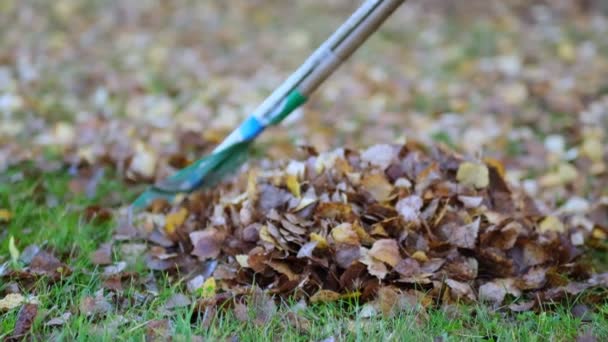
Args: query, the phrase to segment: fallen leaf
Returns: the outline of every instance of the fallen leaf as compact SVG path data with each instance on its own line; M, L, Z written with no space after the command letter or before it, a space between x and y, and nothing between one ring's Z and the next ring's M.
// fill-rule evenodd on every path
M295 257L300 258L308 258L312 257L313 252L319 243L318 241L312 241L302 245L302 246L298 252L297 256Z
M82 298L79 304L79 312L86 316L91 316L104 315L110 312L114 308L110 302L109 303L103 294L103 290L100 290L94 297L88 296Z
M301 194L300 185L298 181L297 175L293 174L287 174L286 177L285 182L288 189L294 197L299 198L301 197Z
M458 182L466 186L471 186L479 189L487 187L489 184L489 172L488 167L484 164L475 163L469 162L464 162L460 164L457 173L457 178Z
M331 230L332 237L336 243L339 243L355 245L359 244L359 238L357 234L353 229L352 224L348 223L342 223Z
M239 254L241 255L236 255L235 258L239 265L244 268L248 268L250 267L248 262L249 256L244 254Z
M21 304L25 302L25 297L22 295L18 293L8 293L4 298L0 299L0 311L7 311L15 308L20 306Z
M465 298L473 301L477 299L470 285L466 283L453 280L454 279L448 279L444 282L450 287L452 295L457 299Z
M387 201L390 199L393 188L392 184L388 181L384 175L379 173L372 173L372 174L364 176L361 181L361 184L364 189L371 194L374 199L378 202L382 203Z
M165 227L165 232L170 235L175 233L176 229L183 224L188 216L188 210L182 207L178 211L171 213L166 216Z
M326 239L320 235L316 233L310 233L309 237L311 241L311 242L315 242L317 243L316 247L320 249L324 249L328 247L329 246Z
M216 281L214 277L210 277L205 280L205 281L202 286L201 295L202 298L210 298L216 295L217 290L217 286Z
M539 226L539 230L541 233L554 232L560 233L564 233L566 230L563 224L557 217L553 216L548 216L540 222Z
M103 243L96 251L92 253L91 258L91 262L96 265L108 265L112 263L112 243Z
M401 258L399 250L397 243L394 239L380 239L375 242L369 252L369 255L393 267L394 267L400 262Z
M7 209L0 208L0 222L9 222L11 219L13 215L12 216L12 212Z
M392 146L384 144L385 145L375 145L370 147L366 150L362 152L361 156L362 160L371 164L383 170L387 168L391 163L394 157L396 157L395 149Z
M214 228L208 228L202 231L195 231L190 234L190 239L194 247L192 253L192 254L196 256L201 260L213 259L218 257L220 253L222 244L224 240L224 235Z
M162 320L156 320L148 321L146 325L145 334L145 341L164 341L168 340L171 334L171 322L166 319Z
M314 295L310 297L310 302L313 303L319 303L332 302L336 301L340 299L340 294L334 291L322 289L318 291L314 294Z
M448 241L456 246L463 248L468 248L470 249L475 248L480 225L480 219L478 218L469 224L462 226L457 226L451 230L449 236Z
M36 317L38 313L38 305L29 303L26 304L20 309L15 326L9 339L15 340L21 338L25 335L30 331Z
M164 304L164 308L170 310L176 308L186 307L190 305L192 303L189 297L185 295L180 293L176 293L171 296Z
M423 201L421 197L417 195L411 195L400 200L396 203L395 208L402 218L407 222L417 221L419 217L421 209L423 205Z
M564 185L570 183L574 181L578 178L578 171L573 165L564 162L559 164L557 168L553 171L542 176L539 180L539 185L546 187L550 187Z
M69 312L65 312L60 316L52 318L43 324L46 326L60 326L64 325L68 322L71 317L72 314Z
M499 284L494 282L489 282L479 287L479 299L485 301L491 302L495 305L499 305L503 302L505 297L507 293L505 288Z

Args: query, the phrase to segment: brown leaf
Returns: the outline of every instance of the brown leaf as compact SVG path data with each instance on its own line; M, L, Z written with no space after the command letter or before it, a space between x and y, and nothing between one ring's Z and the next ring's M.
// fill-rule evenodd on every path
M30 331L36 317L38 313L38 305L29 303L23 306L19 312L12 334L9 338L9 340L16 340L20 339Z
M68 266L63 263L51 254L44 251L40 251L32 260L29 267L31 272L38 275L42 275L47 276L52 279L57 280L63 276L72 273Z
M531 267L517 282L517 287L523 290L539 289L545 285L546 281L546 276L547 270L541 267Z
M267 213L273 209L277 209L283 206L288 203L293 196L289 192L279 188L271 185L264 184L259 187L258 196L258 205L260 209L263 213Z
M61 315L62 316L55 317L51 319L44 323L45 326L60 326L64 325L68 322L71 317L72 314L70 312L66 312Z
M249 322L250 320L249 314L249 310L247 305L239 301L238 301L234 303L233 312L238 320L242 322Z
M452 279L448 279L444 282L450 287L452 295L457 299L463 299L465 298L473 301L477 299L470 285L466 283L456 281Z
M314 294L314 295L310 297L310 302L313 303L319 303L332 302L336 301L340 299L340 294L334 291L322 289L318 291Z
M494 282L487 282L479 287L479 299L483 301L487 301L495 305L499 305L503 302L505 297L507 293L506 289L501 284Z
M180 293L176 293L171 296L167 301L164 306L164 308L170 310L175 308L186 307L190 305L192 303L189 297L185 295Z
M530 300L532 301L525 301L512 304L509 305L509 309L514 312L521 312L528 311L533 308L536 303L534 300Z
M322 218L340 220L345 220L349 218L352 213L352 209L349 204L334 202L325 202L320 204L316 207L315 214L317 217Z
M79 308L80 313L87 316L103 315L111 311L113 308L112 304L107 301L103 294L102 290L97 293L95 297L87 296L80 301Z
M362 177L361 184L364 189L371 194L372 197L378 202L382 203L387 201L391 198L391 194L393 190L393 186L388 181L384 175L379 173L373 173Z
M360 250L361 255L359 261L364 264L367 265L367 269L370 274L380 279L384 279L388 273L388 270L385 264L379 260L376 259L371 256L366 248L361 247Z
M259 327L264 326L269 323L271 319L276 315L277 309L275 302L272 298L262 291L256 289L253 294L249 297L247 302L249 311L253 314L253 323Z
M292 271L287 263L273 260L266 262L267 266L268 265L277 272L284 275L288 278L289 281L293 281L299 278L299 276Z
M202 231L195 231L190 234L190 238L191 242L194 247L191 255L197 256L201 260L213 259L218 257L220 253L222 244L224 240L225 235L218 230L214 228L208 228Z
M169 320L165 319L163 320L154 320L150 321L146 324L145 335L146 341L166 341L170 337L171 331L171 324Z
M469 224L462 226L458 226L453 228L449 235L448 240L449 242L458 247L472 249L476 247L477 241L477 236L479 231L480 223L480 219L478 218Z
M380 239L375 242L369 252L369 255L393 267L394 267L401 261L401 257L397 243L394 239Z
M112 263L112 243L103 243L96 251L92 253L91 258L92 263L96 265L108 265Z

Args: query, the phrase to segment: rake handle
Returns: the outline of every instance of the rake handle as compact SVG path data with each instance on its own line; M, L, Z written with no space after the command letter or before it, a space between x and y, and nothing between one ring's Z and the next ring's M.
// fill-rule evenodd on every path
M405 0L384 0L380 2L378 7L372 12L348 35L345 38L331 53L330 57L322 61L320 65L307 77L303 79L301 84L297 88L302 95L309 96L346 60L379 28L382 24Z
M310 95L359 47L363 44L366 40L405 0L367 0L316 50L311 54L301 66L278 87L251 115L213 151L218 152L236 143L243 141L253 141L267 126L276 125L307 100Z

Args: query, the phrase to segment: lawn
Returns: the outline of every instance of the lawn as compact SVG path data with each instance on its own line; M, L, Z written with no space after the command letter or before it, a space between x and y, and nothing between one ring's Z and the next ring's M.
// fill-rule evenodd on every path
M348 341L381 340L608 341L608 266L608 111L607 14L570 5L456 1L452 3L410 1L288 121L260 138L245 169L217 187L176 204L158 203L125 226L126 207L153 181L161 179L208 152L308 55L355 8L351 1L307 1L296 5L266 0L229 5L212 1L136 2L70 0L0 2L0 338L43 340L252 340ZM339 210L330 220L315 211L309 233L285 232L292 218L297 232L308 223L294 218L301 209L287 199L280 205L258 204L281 197L352 205L353 213ZM338 255L350 243L371 254L355 258L365 274L346 286L318 275L341 277L350 269ZM416 242L391 230L390 222L360 214L372 207L395 213L403 226L409 213L420 218L434 206L429 216L404 227ZM443 258L449 266L414 275L397 266L403 261L417 269ZM383 155L388 145L399 148L390 165L409 165L377 172ZM221 247L198 248L195 237L212 230ZM307 257L323 266L298 272L303 246L313 246ZM501 248L508 252L489 269L482 253ZM484 292L483 285L512 281L507 293ZM308 159L307 171L289 179L288 168ZM453 236L477 222L473 242ZM204 271L216 249L220 262L212 277ZM263 267L255 265L252 250L265 250ZM251 225L256 227L256 241L240 237ZM318 287L332 289L327 298L319 299ZM398 209L415 196L421 205ZM514 229L518 232L510 243L500 240ZM269 230L267 222L282 222L281 230ZM222 236L225 225L237 238ZM343 160L331 153L345 147ZM403 285L398 276L418 278ZM512 265L511 272L495 265ZM375 244L391 247L379 251Z

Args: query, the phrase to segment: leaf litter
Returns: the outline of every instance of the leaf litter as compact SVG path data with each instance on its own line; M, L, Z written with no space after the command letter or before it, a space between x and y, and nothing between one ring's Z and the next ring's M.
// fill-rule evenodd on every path
M604 90L608 69L603 57L606 16L581 14L573 5L557 9L548 4L527 13L515 5L489 28L499 30L495 51L477 51L463 39L451 39L440 19L441 5L408 4L394 22L422 34L400 45L390 38L369 42L377 51L371 64L364 55L332 79L333 87L322 88L305 114L308 119L261 137L261 144L270 144L266 154L280 162L262 161L215 189L195 194L176 204L157 202L132 225L121 217L114 238L93 254L92 263L105 267L104 289L119 294L123 282L138 279L149 294L158 295L156 281L126 271L142 256L148 269L168 274L177 282L185 277L188 289L208 324L216 306L261 289L269 295L324 301L354 298L367 302L367 313L388 313L407 308L477 300L515 311L536 309L593 288L606 287L606 279L585 257L591 249L607 250L608 204L606 161L607 98ZM73 36L48 24L43 14L35 25L53 37L31 45L50 48L38 62L26 58L31 31L8 19L6 30L25 37L9 43L8 54L1 54L0 171L29 160L36 167L5 178L10 183L36 174L32 169L48 172L67 169L74 175L69 189L89 198L96 196L105 165L129 183L158 180L211 149L248 112L235 103L260 103L270 85L292 69L292 59L273 61L273 67L257 72L263 61L249 58L278 40L247 26L239 13L255 13L266 23L271 17L248 5L235 6L232 12L204 3L195 5L164 7L124 5L125 12L143 14L171 12L165 18L179 17L180 27L197 27L202 12L207 24L222 18L239 22L225 30L207 27L222 39L206 42L205 54L194 50L191 35L166 23L152 21L122 32L121 9L106 7L94 16L108 20L67 21L78 16L58 9L57 18L79 33L106 31L117 44L110 49L97 48L105 43L92 36ZM58 282L72 270L49 251L34 248L20 252L13 239L11 253L25 268L0 267L2 279L32 284L42 277ZM111 196L84 210L86 220L111 219L110 209L125 200ZM83 299L83 310L100 314L110 309L105 294ZM41 185L32 200L52 206L58 203ZM148 68L165 70L166 85L152 84ZM587 40L576 41L560 28L571 22ZM15 220L14 208L0 208L0 227ZM56 110L87 114L72 120L54 118ZM237 38L249 41L235 54L227 55L225 45L234 46ZM100 62L96 68L80 68L83 53ZM45 148L60 153L62 161L50 161L42 155ZM151 322L150 332L168 330L168 321ZM299 151L286 141L297 135L307 144ZM468 157L434 147L437 139ZM344 148L325 153L332 146L368 146L360 152ZM46 90L47 69L60 71ZM326 2L309 1L307 10L328 7ZM134 61L142 65L142 74L115 70L131 70ZM27 13L43 10L23 3ZM132 41L150 41L134 50ZM299 45L303 57L312 46ZM422 46L442 53L421 53ZM153 34L161 26L165 35ZM81 41L76 49L68 41ZM253 75L243 83L243 74Z
M367 149L388 152L391 156L370 162L369 153L346 149L320 153L307 146L308 154L298 161L303 167L294 181L289 166L294 161L276 161L262 169L244 170L238 177L215 188L194 193L173 204L151 205L150 211L137 214L133 222L139 236L159 234L170 240L171 244L153 245L146 253L150 259L167 262L164 271L195 275L188 284L191 292L204 287L203 283L213 279L213 289L199 304L204 306L222 303L233 297L236 316L244 318L250 313L239 300L244 295L259 297L258 290L271 295L306 299L314 304L352 298L373 304L373 312L390 314L393 310L459 302L485 302L496 308L505 306L517 311L556 302L589 289L608 287L608 274L596 272L581 256L595 238L590 227L573 223L569 210L548 211L522 189L512 185L505 179L503 165L495 160L486 161L471 159L442 147L409 142ZM215 262L212 273L202 277L199 266ZM165 221L150 219L159 215L169 217L170 229ZM308 198L306 207L300 206Z

